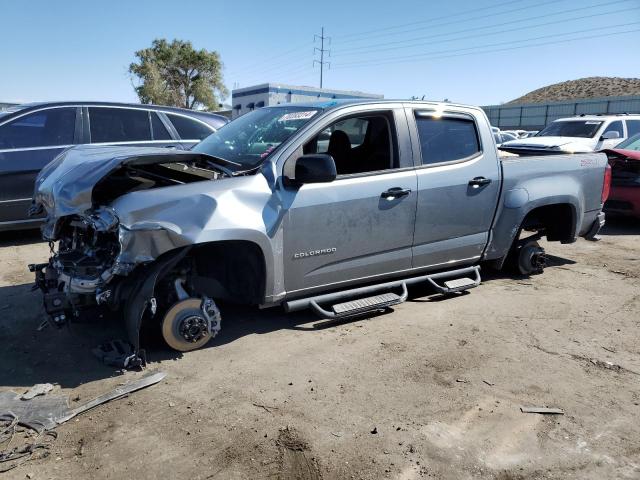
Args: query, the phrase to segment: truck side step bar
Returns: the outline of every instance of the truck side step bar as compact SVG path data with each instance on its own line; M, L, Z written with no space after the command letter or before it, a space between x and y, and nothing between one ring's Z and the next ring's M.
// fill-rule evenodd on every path
M481 282L479 265L460 269L408 278L385 283L331 293L285 302L284 307L287 312L299 311L310 308L322 318L335 320L382 310L405 301L408 296L407 286L425 282L429 283L437 292L446 295L476 287ZM390 292L364 297L368 295L396 288L402 288L402 294L398 295ZM320 305L328 303L334 305L328 310ZM346 299L350 300L340 303L334 303ZM465 275L473 276L475 278L469 278ZM444 281L440 285L438 281Z

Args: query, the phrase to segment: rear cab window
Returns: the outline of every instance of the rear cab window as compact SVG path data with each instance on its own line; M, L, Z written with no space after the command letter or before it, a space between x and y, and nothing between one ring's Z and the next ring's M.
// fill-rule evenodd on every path
M477 127L475 121L472 117L462 114L435 116L428 112L415 111L415 118L421 150L421 157L422 165L430 165L463 160L474 157L482 152Z
M91 143L113 143L143 141L151 141L152 139L149 112L145 110L117 108L97 107L89 107L89 112Z

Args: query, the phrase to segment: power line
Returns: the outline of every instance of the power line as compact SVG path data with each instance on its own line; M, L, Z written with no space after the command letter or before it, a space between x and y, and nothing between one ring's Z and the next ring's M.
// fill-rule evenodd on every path
M231 73L236 75L256 71L261 69L261 65L265 64L269 64L275 60L286 56L290 57L285 61L289 64L291 57L289 56L293 53L300 51L304 49L309 49L314 42L307 42L307 43L274 55L265 58L261 58L250 65L245 65L244 67L236 69L231 71ZM297 58L301 55L297 55L292 58ZM303 54L308 58L308 53ZM272 65L268 65L269 68Z
M330 67L330 62L324 61L324 55L326 51L330 56L330 50L324 49L324 44L326 39L330 43L332 38L324 36L324 27L321 27L321 35L314 35L314 43L318 38L320 41L320 48L314 47L314 57L316 51L320 52L320 60L313 59L313 67L317 62L320 66L320 88L324 87L323 86L323 76L324 66L327 65Z
M369 53L369 51L376 51L389 50L395 48L389 46L394 45L409 47L421 45L425 42L421 42L413 45L403 45L408 42L413 42L474 31L483 30L550 17L555 17L561 14L587 10L636 0L615 0L615 1L598 4L587 7L575 8L548 14L478 27L406 39L357 47L351 47L343 50L339 50L333 57ZM471 35L448 40L444 40L428 43L441 43L449 41L490 35L555 24L598 16L616 14L627 11L636 9L640 7L634 7L629 9L602 13L598 13L572 18L565 19L534 25L525 26L477 35ZM389 47L387 48L378 48L376 47Z
M442 40L415 43L402 45L403 48L410 48L423 45L429 45L452 42L465 39L496 35L516 31L547 26L557 24L562 24L578 20L609 15L614 15L626 12L640 9L640 6L626 9L603 13L598 13L559 20L531 25L527 25L513 28L500 30L479 34L466 35ZM342 57L372 53L376 53L391 50L395 50L400 46L387 46L392 44L396 44L408 42L413 40L402 41L379 44L383 46L387 45L385 48L375 48L371 44L371 49L364 51L341 53L334 54L334 57ZM451 33L458 33L467 32L489 28L493 28L493 25L486 27L480 27L476 29L470 29ZM420 37L421 40L442 36L444 34L430 36ZM520 21L515 21L510 23L516 23ZM549 16L545 14L543 17ZM505 25L506 23L498 25Z
M429 25L428 28L435 28L452 24L473 21L485 18L498 16L530 9L533 8L539 8L542 6L550 4L556 4L561 1L567 1L565 0L546 0L548 1L536 3L537 4L504 11L495 13L488 14L462 19L453 20L446 22L438 23L435 25ZM385 29L369 31L376 34L374 35L367 35L361 34L361 38L343 41L340 43L351 43L369 39L389 36L424 30L425 26L420 28L410 29L397 32L385 33L376 33ZM455 15L447 15L449 16L438 17L433 19L410 23L404 25L407 26L432 22L436 20L449 18ZM400 25L394 28L402 27ZM462 15L460 14L456 14L455 16Z
M422 59L442 59L487 53L498 52L539 46L565 43L578 40L595 38L606 37L630 33L639 32L640 29L635 29L622 32L615 32L604 34L583 36L569 39L538 43L509 47L471 52L449 55L441 55L439 54L490 46L495 46L514 43L514 41L472 47L461 49L455 49L436 52L430 52L419 54L371 61L352 63L336 64L336 69L340 69L369 66L374 65L386 65L398 63L405 63ZM615 28L640 24L640 22L633 22L626 24L601 26L597 28L531 38L517 41L522 42L547 38L567 35L592 31L600 31L610 28Z
M467 14L479 11L485 11L489 9L497 8L506 5L517 3L522 3L522 0L511 0L490 6L482 7L470 10L465 10L464 12L456 13L424 20L391 26L383 28L341 35L336 35L335 38L338 39L356 37L366 35L370 33L377 33L394 29L403 28L409 26L431 22L443 19Z

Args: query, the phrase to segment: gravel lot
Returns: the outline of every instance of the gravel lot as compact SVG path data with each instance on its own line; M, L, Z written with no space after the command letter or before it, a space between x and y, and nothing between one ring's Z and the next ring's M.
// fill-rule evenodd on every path
M442 301L425 290L412 290L412 299L388 314L318 330L311 328L316 319L310 314L284 315L281 310L223 310L223 331L207 348L181 356L152 346L149 370L163 369L169 375L164 382L95 409L57 428L59 435L49 457L29 462L1 476L5 478L132 478L255 479L413 478L582 479L640 478L640 222L620 221L608 225L599 243L546 244L551 264L542 275L523 279L485 271L483 284L469 293ZM69 395L72 403L84 401L141 373L121 374L95 360L89 350L101 342L122 335L117 324L74 324L69 328L36 330L43 318L39 292L30 292L32 278L25 265L46 260L48 247L38 241L37 233L19 233L0 236L0 337L2 341L0 388L20 391L36 383L50 382ZM549 406L564 409L564 416L521 413L520 406Z

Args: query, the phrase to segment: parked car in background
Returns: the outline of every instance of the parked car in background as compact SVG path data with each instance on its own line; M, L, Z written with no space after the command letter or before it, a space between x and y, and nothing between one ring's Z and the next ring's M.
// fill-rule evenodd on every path
M605 204L605 211L609 214L635 217L640 219L640 132L616 146L616 148L604 150L608 157L612 170L612 177L611 190L609 198Z
M502 132L508 133L514 135L516 139L521 138L525 138L528 136L528 132L524 130L503 130Z
M497 146L499 146L504 143L510 141L516 140L518 138L517 137L514 133L510 133L506 131L497 131L499 132L494 132L494 138Z
M98 102L58 102L19 105L0 112L0 230L6 230L35 227L42 221L38 218L28 218L28 211L31 201L35 178L41 169L66 148L80 144L154 146L188 149L227 123L228 119L219 115L177 108L148 105Z
M640 132L640 115L628 115L583 115L576 117L559 119L551 123L534 137L516 140L500 145L502 150L521 155L558 154L575 153L585 153L597 151L614 147L626 138Z

